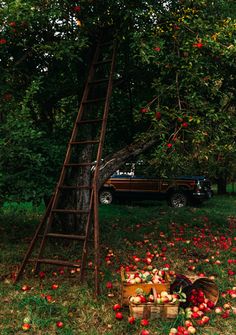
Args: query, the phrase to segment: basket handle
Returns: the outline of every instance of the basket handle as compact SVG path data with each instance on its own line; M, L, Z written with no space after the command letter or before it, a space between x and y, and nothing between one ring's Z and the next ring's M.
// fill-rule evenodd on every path
M125 280L125 271L124 267L121 267L121 279L123 283Z
M155 286L152 287L152 289L154 298L154 302L156 305L157 301L157 292Z

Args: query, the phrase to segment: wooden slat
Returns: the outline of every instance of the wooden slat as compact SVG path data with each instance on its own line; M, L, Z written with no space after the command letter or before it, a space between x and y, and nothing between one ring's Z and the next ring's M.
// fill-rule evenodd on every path
M46 235L47 237L56 238L69 239L76 240L80 240L84 241L86 237L86 236L79 235L73 234L69 234L53 233L47 233Z
M90 189L93 187L86 185L59 185L59 187L58 185L59 189L63 189L67 190L65 189L71 190L86 189Z
M101 102L104 102L106 98L104 97L102 98L89 99L84 101L83 100L83 104L93 104Z
M103 119L89 119L91 120L87 119L89 120L82 120L78 121L78 124L87 124L98 123L103 121Z
M106 59L106 60L96 62L96 63L93 64L96 66L106 64L113 62L112 61L112 59Z
M99 140L88 140L84 141L73 141L68 143L72 145L76 145L85 144L83 145L90 144L98 144L99 142Z
M100 78L102 79L93 80L88 82L89 85L95 85L105 83L107 83L109 79L107 78Z
M48 264L55 265L59 265L68 267L72 267L79 268L80 266L80 264L74 262L70 262L61 260L49 259L43 258L39 258L41 259L29 259L29 262L34 262Z
M87 166L91 166L94 164L91 162L86 162L84 163L65 163L64 166L67 167L78 167Z
M52 209L51 212L55 213L59 213L74 214L88 214L89 212L88 210L84 210L68 209L60 209L54 208L56 209Z

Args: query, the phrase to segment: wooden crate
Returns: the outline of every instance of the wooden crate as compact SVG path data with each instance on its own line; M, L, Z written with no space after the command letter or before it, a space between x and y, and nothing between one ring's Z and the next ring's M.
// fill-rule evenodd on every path
M124 270L122 268L121 273L121 304L124 305L128 306L129 304L129 297L132 296L136 295L136 290L138 289L142 289L144 293L149 294L153 287L156 291L158 293L165 291L169 293L170 291L170 279L167 273L165 273L165 283L158 284L150 283L146 283L130 284L126 283L125 278ZM128 272L131 273L135 273L133 272Z
M130 315L136 318L147 319L156 319L160 318L167 319L172 319L177 317L179 309L179 304L164 304L148 303L136 305L137 304L130 303L129 306L130 311Z

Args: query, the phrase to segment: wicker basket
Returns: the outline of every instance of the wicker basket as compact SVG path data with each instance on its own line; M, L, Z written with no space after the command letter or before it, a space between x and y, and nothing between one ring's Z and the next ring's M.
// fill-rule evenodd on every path
M163 291L170 292L170 279L167 273L165 273L165 283L158 284L150 283L146 283L130 284L126 283L125 278L125 273L123 268L121 271L121 304L124 305L128 306L129 304L129 297L135 295L137 289L142 289L144 293L148 294L153 288L155 289L157 293L161 293ZM135 273L133 272L125 272L128 273Z
M212 301L215 305L217 304L219 297L219 290L215 282L212 280L206 277L196 277L189 278L185 277L185 279L181 278L184 277L184 276L181 277L178 277L175 282L171 285L171 291L172 293L174 289L178 289L181 287L183 291L187 296L187 297L191 295L191 291L194 289L201 289L204 293L205 297ZM188 301L184 302L186 303L181 303L180 306L184 308L190 305ZM189 280L184 280L187 279Z
M144 319L156 319L161 318L165 319L167 318L172 319L177 317L179 308L179 304L177 303L173 304L169 303L163 304L157 304L156 299L157 301L157 293L155 289L156 288L153 288L154 302L148 302L143 304L139 304L129 303L129 307L131 316L132 316L139 319L139 318Z
M204 292L205 296L210 300L216 305L218 301L219 297L219 291L218 287L214 281L206 277L202 277L195 280L190 287L191 289L195 288L200 289Z

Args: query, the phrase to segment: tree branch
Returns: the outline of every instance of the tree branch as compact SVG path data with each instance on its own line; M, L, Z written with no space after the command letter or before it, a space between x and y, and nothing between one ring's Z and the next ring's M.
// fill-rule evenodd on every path
M123 148L111 156L108 156L104 159L103 164L100 170L100 174L98 184L99 188L101 187L106 180L128 160L136 157L140 154L144 152L158 142L158 138L153 137L149 136L150 138L137 141L135 141L129 145Z

